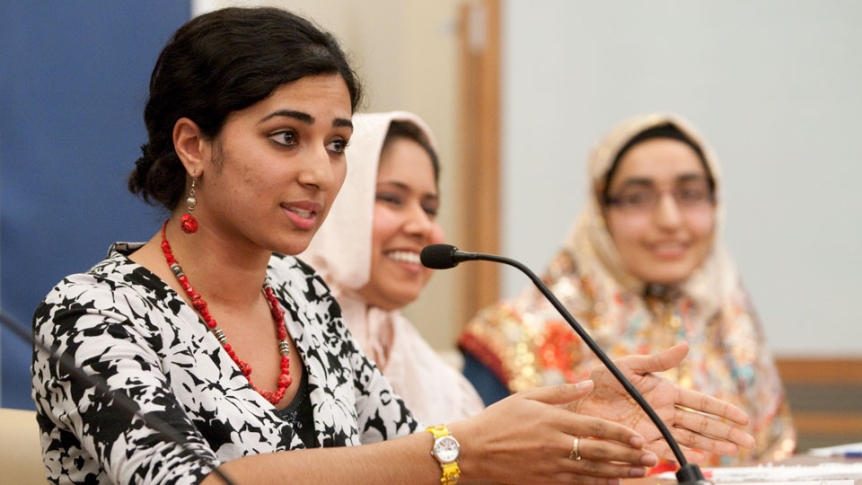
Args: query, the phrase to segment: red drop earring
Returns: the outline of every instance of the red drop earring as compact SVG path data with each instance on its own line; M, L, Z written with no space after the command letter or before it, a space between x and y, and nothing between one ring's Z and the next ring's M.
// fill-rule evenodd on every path
M188 210L188 213L182 216L180 220L180 226L183 231L188 234L195 233L198 229L198 221L192 214L197 202L195 198L195 187L196 179L193 177L188 197L186 201Z

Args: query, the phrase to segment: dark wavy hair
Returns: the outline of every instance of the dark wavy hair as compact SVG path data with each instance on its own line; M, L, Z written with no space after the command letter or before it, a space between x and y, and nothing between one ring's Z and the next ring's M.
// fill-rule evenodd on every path
M361 85L336 39L304 18L278 8L227 8L196 17L177 30L162 51L153 69L144 117L149 140L142 148L143 155L138 161L128 180L128 189L152 205L160 204L173 211L183 197L186 179L185 170L174 149L172 137L173 127L180 118L187 117L196 123L205 137L212 140L219 134L229 114L246 108L266 98L279 86L309 76L337 73L345 80L354 112L361 99Z

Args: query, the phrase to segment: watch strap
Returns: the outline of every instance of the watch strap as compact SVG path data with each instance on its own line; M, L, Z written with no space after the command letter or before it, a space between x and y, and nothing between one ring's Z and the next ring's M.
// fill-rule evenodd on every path
M451 463L441 464L442 471L441 482L442 485L454 485L458 482L460 475L460 469L456 461Z
M441 485L456 485L460 476L460 469L456 460L452 462L444 463L437 458L442 470ZM431 433L435 440L435 444L441 437L451 436L451 433L445 424L441 424L426 428L427 432ZM432 456L436 458L436 456L432 447Z
M449 428L444 424L439 424L435 426L430 426L425 430L430 433L434 436L435 440L441 437L446 436L451 436L451 432L447 429Z

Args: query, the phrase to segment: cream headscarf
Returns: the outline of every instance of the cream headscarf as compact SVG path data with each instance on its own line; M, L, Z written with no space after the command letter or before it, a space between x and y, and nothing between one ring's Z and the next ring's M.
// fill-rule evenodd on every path
M391 123L395 120L411 122L421 130L430 146L436 149L436 142L430 130L423 120L410 112L396 112L357 114L353 116L354 131L347 149L347 176L327 218L307 249L299 257L315 268L331 288L341 308L345 323L365 353L376 362L395 390L405 401L408 407L421 422L429 424L449 422L480 412L484 407L477 393L460 373L444 361L424 340L412 324L397 311L387 311L370 305L357 293L370 279L373 222L378 166L385 139Z
M710 254L701 266L684 283L681 290L697 303L696 311L704 318L715 313L719 307L737 288L739 277L735 266L722 245L720 235L723 223L723 204L721 194L722 181L720 167L710 146L687 120L667 112L629 118L618 125L595 147L589 160L588 169L592 191L584 208L563 244L564 249L570 251L581 271L603 280L601 284L618 285L636 294L643 294L647 282L641 281L628 272L606 227L600 196L604 189L607 175L619 152L632 138L650 128L668 124L673 125L694 143L700 147L706 167L715 182L716 214L713 246Z
M758 448L749 454L725 460L725 464L744 459L774 460L786 457L795 447L795 435L783 388L756 315L736 269L721 244L719 235L722 222L721 175L716 157L702 136L685 120L673 114L653 114L626 119L601 140L593 151L588 166L591 187L586 205L542 278L597 343L613 358L634 354L656 353L684 339L689 342L691 350L686 360L664 375L685 387L690 387L738 405L750 415ZM716 186L716 225L712 250L700 267L680 286L660 292L628 272L606 227L601 200L608 174L623 147L645 130L669 124L678 129L699 149ZM537 290L529 288L516 298L486 308L470 322L459 340L460 346L490 369L510 390L517 391L532 387L584 379L599 362ZM719 464L717 455L711 464Z

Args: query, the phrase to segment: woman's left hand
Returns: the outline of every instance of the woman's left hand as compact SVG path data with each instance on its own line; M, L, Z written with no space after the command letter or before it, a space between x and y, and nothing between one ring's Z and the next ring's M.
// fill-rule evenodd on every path
M749 417L744 411L729 403L693 390L687 389L653 373L667 371L679 364L688 353L688 344L683 342L657 354L628 356L615 361L616 365L640 392L675 437L687 460L698 464L706 459L705 452L727 455L735 455L741 447L750 449L755 446L754 438L741 428L749 424ZM648 416L628 394L609 370L602 366L593 370L589 378L595 382L595 389L579 402L577 412L614 421L630 427L645 437L647 443L644 447L669 460L676 460L669 446Z

